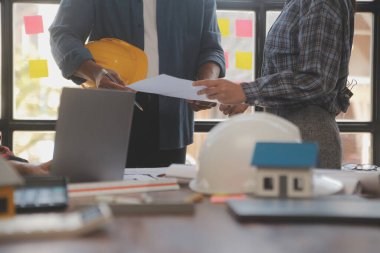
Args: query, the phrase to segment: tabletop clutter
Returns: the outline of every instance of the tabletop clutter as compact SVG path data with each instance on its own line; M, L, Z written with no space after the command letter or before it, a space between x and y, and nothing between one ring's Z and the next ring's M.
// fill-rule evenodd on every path
M0 175L9 175L0 177L0 238L29 238L78 236L102 228L116 216L127 215L196 215L196 205L202 201L204 205L225 204L227 208L238 221L261 222L271 221L294 222L321 222L334 221L346 223L357 222L368 225L380 225L380 215L373 211L380 209L380 171L328 169L318 168L318 143L302 142L298 128L289 122L276 116L264 113L257 113L253 115L237 116L214 127L208 135L199 154L197 165L174 164L164 168L145 168L125 169L123 181L89 182L67 184L67 193L70 205L66 212L56 213L20 214L14 215L13 200L11 194L14 185L22 183L5 163L1 162ZM182 194L170 195L160 195L163 191L174 191ZM9 177L9 184L3 179Z

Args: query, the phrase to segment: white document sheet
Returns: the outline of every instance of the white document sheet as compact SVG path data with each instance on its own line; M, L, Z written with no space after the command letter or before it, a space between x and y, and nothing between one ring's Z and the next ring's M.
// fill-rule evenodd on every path
M182 178L193 179L196 177L197 169L196 165L178 164L172 164L167 168L166 175L168 177L175 177Z
M178 78L163 74L162 75L139 81L128 86L128 87L137 91L142 92L157 94L166 96L186 99L190 100L207 101L212 102L216 102L216 100L210 100L204 95L197 95L197 91L201 90L204 87L196 87L192 86L193 81Z
M147 181L160 179L166 174L167 168L168 167L158 167L156 168L126 168L124 171L124 180Z

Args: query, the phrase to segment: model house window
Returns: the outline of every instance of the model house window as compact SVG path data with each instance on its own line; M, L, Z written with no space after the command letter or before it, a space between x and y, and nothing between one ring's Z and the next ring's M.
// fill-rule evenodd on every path
M304 180L301 178L297 177L293 179L293 189L296 191L303 191L304 189Z
M8 207L8 200L5 198L0 198L0 213L3 213L7 211Z
M273 178L271 177L264 177L264 189L267 190L272 190L274 189Z

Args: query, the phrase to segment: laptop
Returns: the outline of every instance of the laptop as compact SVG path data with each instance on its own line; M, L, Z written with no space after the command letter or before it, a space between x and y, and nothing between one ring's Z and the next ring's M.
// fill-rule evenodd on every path
M60 104L56 126L55 142L51 172L56 176L63 176L68 178L69 182L88 182L122 180L126 163L130 132L134 106L135 94L129 92L112 90L97 89L63 88L61 96Z

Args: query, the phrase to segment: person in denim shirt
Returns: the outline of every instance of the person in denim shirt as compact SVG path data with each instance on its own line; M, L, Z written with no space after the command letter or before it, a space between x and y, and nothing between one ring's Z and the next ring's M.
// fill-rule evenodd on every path
M75 83L80 84L87 80L92 80L101 88L126 89L122 83L113 82L104 76L101 66L97 65L89 51L84 46L85 40L94 41L104 38L115 38L123 40L145 51L148 57L148 77L163 74L191 80L214 79L225 76L225 65L224 54L220 44L221 38L217 22L215 0L96 0L62 0L57 14L53 23L50 27L52 53L65 78L72 79ZM193 142L193 111L212 108L216 103L203 103L150 94L136 93L136 101L143 107L144 111L135 110L131 133L127 162L126 167L154 167L167 166L173 163L185 163L186 146ZM115 72L109 70L116 80L121 81Z
M319 167L340 169L342 156L339 130L335 119L336 115L347 110L352 93L347 87L347 82L354 30L355 0L288 0L278 18L269 31L264 49L262 76L251 82L244 82L239 85L228 80L206 81L195 82L194 86L207 86L199 94L207 94L209 99L216 99L225 105L221 107L226 114L233 112L235 104L244 103L264 107L266 111L282 116L295 124L299 127L304 140L318 142L320 148Z

